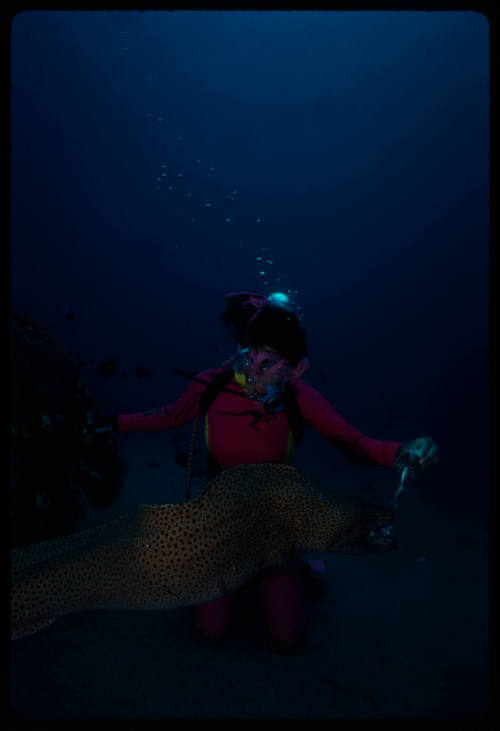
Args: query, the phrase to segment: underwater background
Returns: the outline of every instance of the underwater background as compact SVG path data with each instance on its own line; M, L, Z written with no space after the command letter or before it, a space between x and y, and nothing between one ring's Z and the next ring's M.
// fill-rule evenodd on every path
M488 708L489 398L489 27L487 18L476 12L45 11L19 13L11 24L11 312L47 327L75 360L93 402L104 414L138 412L172 403L188 385L172 368L197 371L218 366L235 351L218 319L226 293L240 290L289 292L307 330L311 367L305 377L354 425L373 438L405 441L429 434L439 444L440 464L417 476L401 495L397 551L373 557L326 556L326 598L309 608L310 644L306 652L285 658L268 652L252 627L219 648L205 646L193 633L187 609L155 613L97 612L65 617L48 630L11 645L11 708L19 718L467 718L484 716ZM119 496L104 507L84 503L76 528L102 523L140 504L183 501L186 473L181 463L191 429L173 439L170 433L119 435L119 452L128 465ZM317 482L390 502L397 484L395 472L348 463L334 447L309 428L291 463ZM194 491L204 487L200 468ZM35 375L38 359L28 356ZM196 456L203 465L202 442Z

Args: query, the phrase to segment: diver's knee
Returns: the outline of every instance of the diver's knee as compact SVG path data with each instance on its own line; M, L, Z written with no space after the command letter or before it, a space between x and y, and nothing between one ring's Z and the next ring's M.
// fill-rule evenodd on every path
M232 599L229 594L216 600L198 605L194 607L195 626L198 632L203 638L207 642L215 643L221 641L226 635L228 631L232 614Z

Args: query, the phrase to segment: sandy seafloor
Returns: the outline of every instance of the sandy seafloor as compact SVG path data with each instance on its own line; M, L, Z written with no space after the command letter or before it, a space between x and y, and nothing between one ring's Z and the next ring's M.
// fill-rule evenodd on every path
M94 611L63 617L47 630L11 644L11 709L18 719L53 718L105 719L218 718L339 718L464 719L484 716L488 705L489 609L488 522L485 516L472 516L434 507L429 497L423 504L415 487L401 496L397 531L399 547L390 553L370 556L323 555L326 563L325 596L318 602L308 604L308 639L306 647L293 655L280 655L270 649L251 592L246 620L242 617L228 640L214 646L200 641L193 628L191 607L165 612ZM171 445L163 434L122 436L122 452L130 464L122 496L110 510L89 510L88 525L105 522L141 503L175 502L183 499L185 472L173 462ZM335 465L335 486L358 492L354 477L365 473L346 464L345 473ZM293 463L322 486L328 486L328 468L309 461L308 470L297 460ZM151 459L161 462L157 470L146 465ZM394 485L394 475L383 482Z

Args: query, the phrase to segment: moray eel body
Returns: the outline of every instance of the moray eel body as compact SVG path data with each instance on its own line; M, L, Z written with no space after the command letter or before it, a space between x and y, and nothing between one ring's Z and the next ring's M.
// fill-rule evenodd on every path
M283 564L292 557L312 551L362 552L384 550L362 540L367 533L391 522L396 514L390 507L369 503L360 498L330 490L321 491L293 467L270 464L237 466L224 471L210 483L200 495L183 504L141 505L131 512L107 524L71 535L13 549L11 553L11 638L16 639L34 633L66 614L94 609L163 610L209 601L237 589L260 571Z

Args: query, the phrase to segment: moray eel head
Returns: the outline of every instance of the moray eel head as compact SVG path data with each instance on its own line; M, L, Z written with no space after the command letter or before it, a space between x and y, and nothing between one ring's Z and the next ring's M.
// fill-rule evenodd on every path
M358 554L379 552L388 550L388 544L376 544L367 540L368 534L390 524L397 514L390 506L371 503L359 497L329 488L322 491L312 482L293 467L274 464L268 465L243 465L228 471L233 477L237 475L241 485L249 480L256 501L260 501L263 522L268 526L268 531L276 544L278 535L282 535L282 553L295 555L316 551L322 551ZM270 556L270 562L278 558Z

